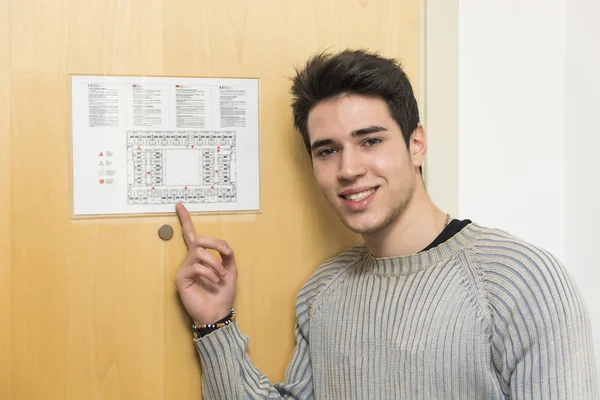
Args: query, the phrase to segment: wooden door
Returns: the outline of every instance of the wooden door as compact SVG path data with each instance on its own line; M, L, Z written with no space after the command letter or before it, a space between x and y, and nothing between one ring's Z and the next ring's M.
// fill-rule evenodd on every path
M172 279L186 252L175 215L72 220L71 216L70 123L68 73L260 78L261 213L240 215L197 215L193 218L200 233L225 238L236 251L240 270L236 307L241 329L251 337L250 352L254 363L275 382L282 379L293 348L294 304L297 291L316 265L360 240L340 224L318 192L301 138L292 128L289 88L293 69L318 50L357 47L376 49L401 60L417 89L419 0L192 1L187 0L0 0L0 309L0 398L13 400L164 399L200 399L200 365L192 343L189 322L179 303ZM163 223L175 227L175 238L164 243L156 233Z

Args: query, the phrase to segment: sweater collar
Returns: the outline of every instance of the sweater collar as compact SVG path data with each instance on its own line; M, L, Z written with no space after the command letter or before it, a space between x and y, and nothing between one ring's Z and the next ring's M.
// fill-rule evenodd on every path
M429 250L410 255L395 257L374 257L365 245L364 248L364 264L367 270L378 275L406 275L413 274L435 265L446 261L454 257L461 251L470 246L481 232L481 227L474 223L470 223L454 236L443 243Z

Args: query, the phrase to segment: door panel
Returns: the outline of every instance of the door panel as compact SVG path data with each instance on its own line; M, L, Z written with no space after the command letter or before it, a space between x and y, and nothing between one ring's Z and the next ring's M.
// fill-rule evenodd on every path
M71 220L69 73L228 77L256 77L260 78L261 213L251 214L194 215L197 231L226 239L236 252L240 269L236 306L240 328L251 337L250 352L254 363L275 382L282 379L293 348L294 304L298 288L321 262L360 240L342 226L318 192L301 138L292 126L288 77L316 50L367 47L400 58L417 89L418 55L418 0L245 1L137 0L0 0L0 164L0 216L7 229L0 232L0 311L8 323L0 326L1 354L0 398L16 399L200 399L200 366L191 339L189 321L179 303L172 279L186 253L176 215ZM156 232L165 222L176 228L173 240L162 242Z
M11 352L11 245L11 215L10 166L11 162L10 155L10 118L9 95L10 91L9 78L10 56L9 15L9 0L0 0L0 314L2 323L0 323L0 398L5 399L10 398L11 387L10 374Z

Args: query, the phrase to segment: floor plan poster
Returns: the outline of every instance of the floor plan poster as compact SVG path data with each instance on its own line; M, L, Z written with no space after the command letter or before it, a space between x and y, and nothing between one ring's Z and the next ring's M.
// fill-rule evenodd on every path
M101 76L72 76L73 212L75 216L92 215L174 212L174 205L182 201L190 211L218 211L259 210L258 79L250 79Z

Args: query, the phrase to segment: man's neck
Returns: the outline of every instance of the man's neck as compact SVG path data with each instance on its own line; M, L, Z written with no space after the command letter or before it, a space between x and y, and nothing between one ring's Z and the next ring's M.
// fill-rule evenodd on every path
M421 186L416 192L404 211L386 228L375 233L363 236L367 247L375 257L394 257L415 254L427 247L443 230L447 215L435 206Z

